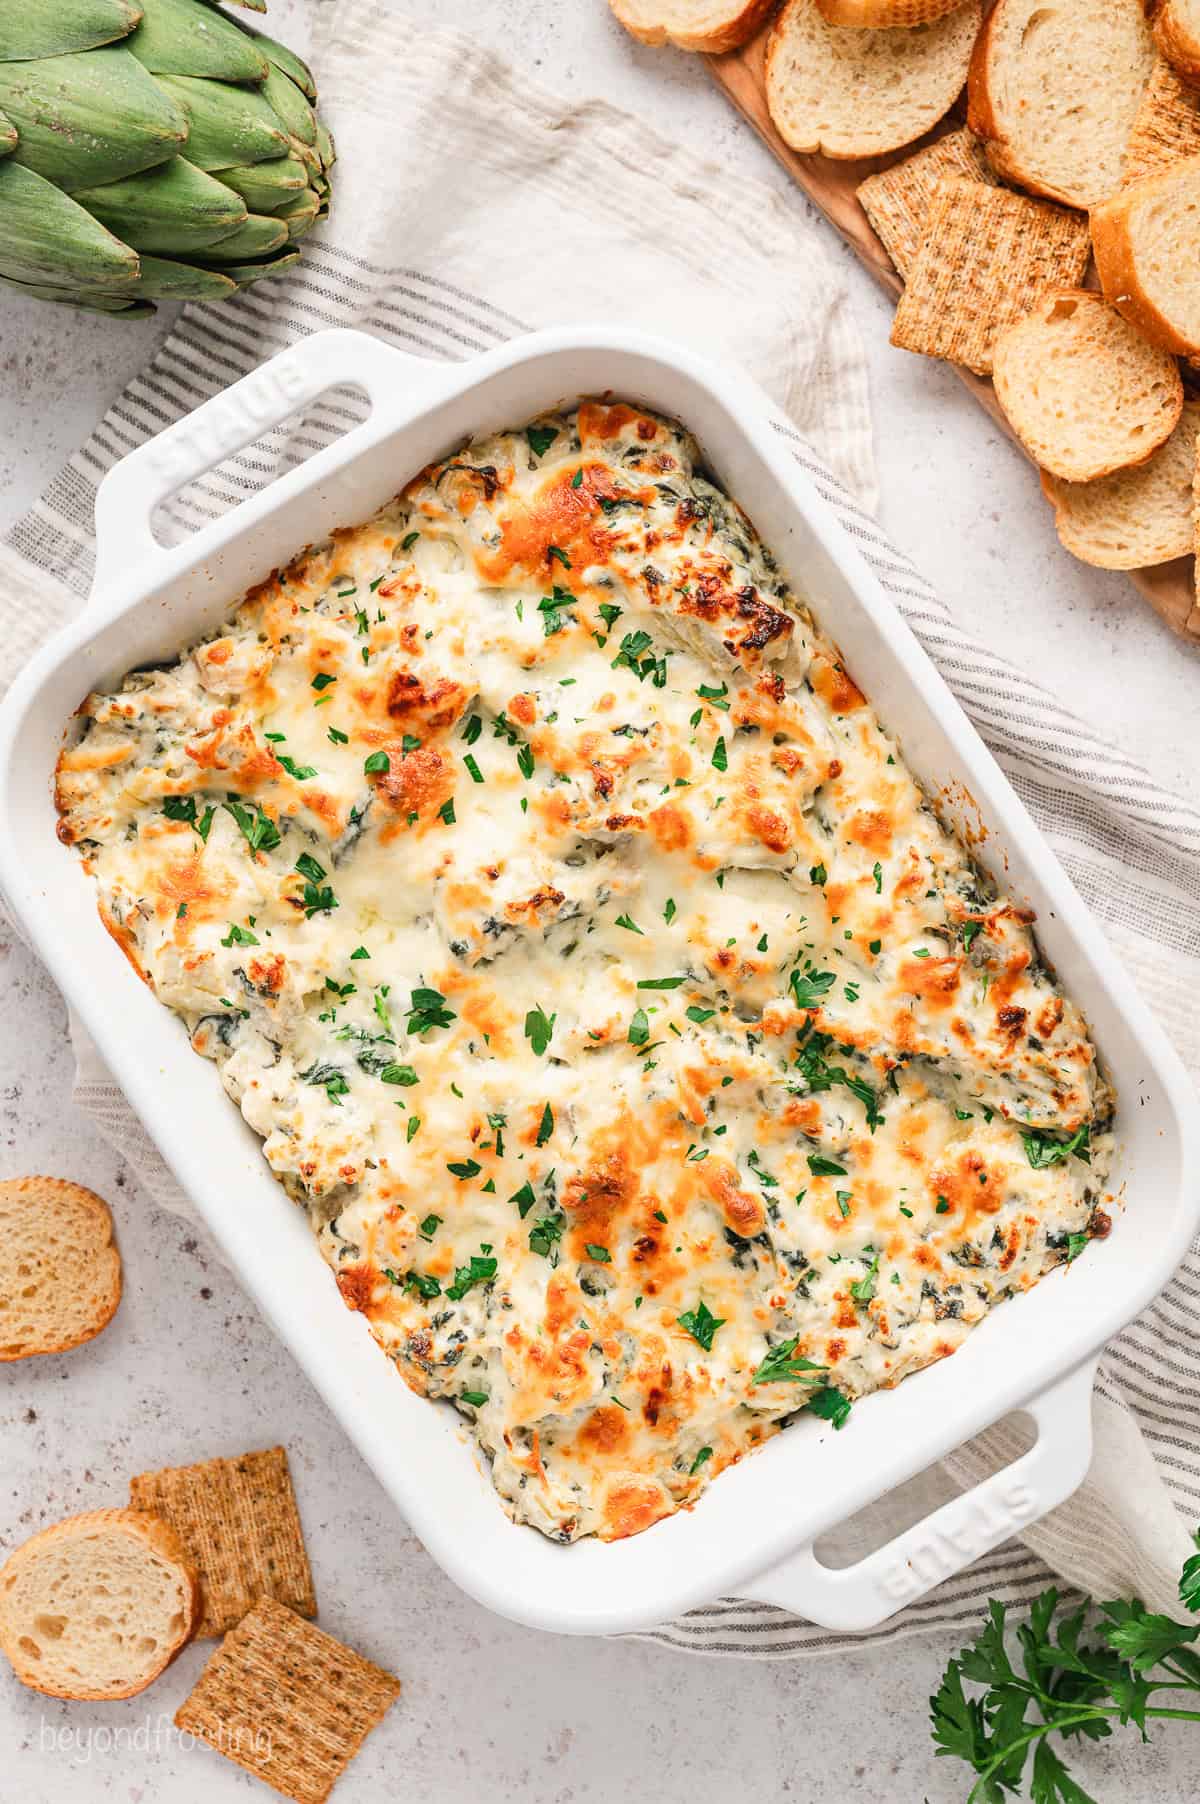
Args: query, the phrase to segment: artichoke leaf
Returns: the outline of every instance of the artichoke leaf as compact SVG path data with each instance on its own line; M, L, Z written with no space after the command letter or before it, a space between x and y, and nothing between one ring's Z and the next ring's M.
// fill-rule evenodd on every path
M286 224L289 241L296 242L316 223L319 212L319 198L314 192L310 191L278 210L275 217Z
M79 309L131 318L150 316L158 310L150 303L136 300L102 290L78 289L63 289L51 285L26 283L5 277L5 281L18 293L36 300L75 307Z
M283 205L303 193L308 184L308 175L305 165L297 159L285 157L247 166L229 168L220 170L220 181L240 195L250 209L257 212L274 213Z
M276 276L293 267L301 261L301 252L289 250L259 264L242 263L223 266L223 270L239 287L245 287L256 281Z
M257 13L265 13L267 9L267 0L231 0L231 3ZM219 0L204 0L204 3L214 7L218 5Z
M0 62L24 61L92 49L125 38L141 24L143 9L138 0L10 0L0 8Z
M129 46L134 56L153 74L171 74L261 85L267 78L271 65L252 37L233 21L213 9L196 5L194 0L141 0L146 17Z
M186 158L208 172L275 159L288 154L289 142L272 107L259 90L185 76L164 75L157 78L159 84L182 109L188 126Z
M138 277L139 260L135 251L117 238L79 204L48 181L10 158L0 162L0 275L27 284L66 287L75 285L119 290Z
M311 69L299 56L267 34L247 26L247 30L258 47L275 67L297 85L311 102L315 103L318 97L316 84Z
M250 214L245 221L226 237L199 254L199 261L223 265L232 260L257 260L282 247L289 239L287 223L273 217Z
M16 127L0 112L0 158L8 155L16 148L18 141L18 135Z
M276 112L284 128L292 137L309 146L315 146L317 138L317 124L314 112L303 92L292 80L272 65L263 87L263 93Z
M329 170L336 161L337 155L335 143L331 134L322 122L318 119L317 146L324 170Z
M132 292L147 299L216 301L234 292L235 285L230 278L213 269L199 267L186 263L146 256L141 259L141 276Z
M77 191L76 200L104 225L138 251L177 257L214 245L246 220L248 211L244 198L214 177L196 168L183 157L175 156L156 168L98 188Z
M10 158L69 192L120 179L151 167L175 153L187 139L187 117L122 44L26 62L0 63L0 110L17 128L20 140Z

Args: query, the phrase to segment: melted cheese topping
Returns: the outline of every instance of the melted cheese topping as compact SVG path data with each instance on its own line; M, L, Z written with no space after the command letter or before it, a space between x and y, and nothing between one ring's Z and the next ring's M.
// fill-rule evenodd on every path
M311 551L248 595L221 631L84 705L57 774L62 832L95 876L104 923L221 1075L287 1190L307 1208L340 1289L417 1392L454 1401L470 1421L512 1515L558 1538L627 1536L695 1498L711 1478L804 1406L838 1426L851 1400L953 1351L989 1308L1108 1230L1100 1204L1111 1102L1083 1022L1040 958L1029 923L945 829L848 673L740 512L699 470L696 444L674 423L628 406L591 402L469 447L425 472L372 520Z

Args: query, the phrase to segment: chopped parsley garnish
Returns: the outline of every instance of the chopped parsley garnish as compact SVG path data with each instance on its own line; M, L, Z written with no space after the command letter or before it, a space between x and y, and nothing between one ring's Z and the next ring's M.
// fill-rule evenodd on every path
M810 868L810 881L816 887L822 887L827 883L828 873L824 863L819 863Z
M340 1097L349 1092L349 1084L343 1071L336 1065L317 1062L299 1074L301 1081L325 1089L330 1101L338 1103Z
M731 703L726 699L728 692L728 686L723 683L719 689L704 685L700 685L696 691L699 696L721 710L728 711Z
M382 1067L378 1073L381 1081L385 1084L402 1087L412 1087L419 1082L418 1074L411 1065L389 1062Z
M587 1243L584 1248L588 1257L600 1263L611 1263L611 1255L609 1249L601 1245Z
M411 1292L428 1301L441 1295L441 1283L436 1277L411 1270L406 1273L402 1280L388 1268L383 1268L383 1275L395 1284L402 1284L404 1289Z
M322 692L337 681L336 675L325 672L320 672L313 678L311 686L315 691Z
M844 1220L849 1216L853 1200L852 1192L840 1190L835 1193L840 1214Z
M442 803L438 810L438 815L445 824L452 825L456 823L454 800L451 798Z
M348 735L336 727L330 726L327 729L327 736L330 742L336 744L348 744Z
M973 920L968 920L961 923L960 928L960 934L965 952L969 951L974 940L983 929L984 922Z
M227 797L223 805L234 819L253 854L274 850L281 842L280 832L276 824L265 812L260 804L252 804L248 807L234 797Z
M551 1259L552 1263L557 1264L558 1248L566 1222L565 1215L555 1212L538 1221L530 1232L529 1241L530 1250L536 1254Z
M689 1471L689 1475L695 1475L713 1455L713 1450L711 1446L703 1446L697 1453Z
M482 720L478 715L472 714L465 722L461 736L468 745L474 744L478 739L482 730Z
M482 1168L478 1162L472 1159L461 1161L447 1162L447 1170L461 1181L465 1181L479 1174Z
M531 1043L534 1053L538 1056L544 1055L550 1043L556 1019L556 1014L547 1015L541 1007L537 1006L527 1012L524 1027L524 1035Z
M435 989L422 987L412 989L406 1024L408 1032L413 1035L420 1035L434 1028L448 1027L456 1018L455 1012L447 1007L445 997Z
M672 922L677 912L676 904L673 898L668 898L663 911L664 920L668 925Z
M419 1223L418 1232L425 1241L431 1241L442 1222L443 1218L436 1214L430 1213Z
M526 438L535 456L541 459L554 441L558 435L558 428L549 426L532 426L526 429Z
M419 530L413 530L405 536L401 543L401 551L408 552L421 536Z
M728 771L728 756L725 738L721 736L717 741L713 751L711 760L712 766L720 772Z
M778 1188L778 1181L761 1166L756 1148L752 1149L748 1156L747 1162L761 1186L765 1188Z
M726 1319L715 1317L701 1299L694 1309L685 1312L677 1317L677 1321L705 1351L711 1351L715 1335Z
M464 756L464 764L473 781L478 784L483 784L485 780L476 759L473 754L469 753Z
M751 1384L774 1382L812 1382L811 1375L828 1369L797 1354L798 1335L771 1347L751 1378Z
M313 778L318 774L316 768L308 765L298 765L290 755L282 753L276 753L278 763L297 781L303 781Z
M554 1132L554 1115L550 1104L547 1100L542 1113L536 1136L536 1145L540 1147L546 1144Z
M688 980L685 975L669 977L638 980L636 987L640 990L663 991L675 990Z
M597 607L607 629L611 630L617 619L621 616L623 609L618 605L611 603L602 603Z
M472 1288L491 1282L496 1276L498 1262L495 1257L472 1255L467 1265L456 1269L454 1282L445 1289L447 1297L456 1301L461 1300Z
M408 1120L406 1132L406 1140L409 1144L415 1138L421 1126L421 1118L417 1116L413 1115Z
M824 1386L810 1397L806 1406L808 1410L819 1417L832 1423L835 1429L840 1430L848 1419L852 1408L851 1401L833 1386Z
M517 1206L522 1220L526 1217L535 1204L536 1200L534 1192L530 1183L526 1181L508 1200L509 1204Z
M1071 1155L1090 1165L1090 1126L1085 1122L1066 1140L1059 1139L1048 1131L1034 1128L1020 1133L1028 1164L1036 1170L1064 1164Z
M831 1036L815 1033L804 1041L795 1063L809 1093L817 1093L829 1090L836 1084L848 1089L863 1103L869 1129L873 1134L882 1121L876 1091L864 1077L848 1072L843 1066L829 1064L826 1054L833 1043Z
M235 945L256 945L260 943L257 937L253 932L231 923L229 926L227 935L221 939L220 944L226 948Z
M349 956L351 961L357 960L370 959L370 954L365 946L360 945L353 950Z
M869 1303L876 1295L879 1260L881 1255L872 1248L866 1248L863 1255L866 1266L863 1278L850 1283L850 1293L856 1302Z
M616 916L615 925L644 937L643 931L632 919L627 913Z
M390 758L387 752L380 750L370 754L364 761L364 774L369 774L385 773L390 771Z
M837 981L833 971L818 971L810 961L806 961L803 972L797 967L791 973L789 982L797 1007L806 1011L819 1009L822 1000Z
M628 1031L628 1043L636 1047L644 1046L650 1037L650 1028L648 1018L644 1010L639 1008L632 1018Z
M575 473L571 481L570 485L573 489L577 489L582 485L583 477L583 470L581 466Z
M696 1005L691 1005L686 1011L686 1017L697 1024L703 1024L713 1017L717 1011L713 1009L706 1009Z
M877 861L874 865L872 874L874 879L876 893L881 895L882 891L883 873L881 864Z
M847 1176L846 1168L835 1161L821 1154L809 1154L807 1160L810 1171L814 1176Z
M163 802L163 811L168 819L189 825L203 841L207 841L216 809L211 805L206 808L202 816L198 816L196 796L167 796Z
M531 779L535 768L535 756L531 746L524 745L519 748L517 755L518 766L523 777L527 780Z
M561 564L564 569L571 569L572 561L564 549L551 543L547 548L548 561L556 561Z
M474 1407L481 1407L488 1402L489 1393L475 1390L465 1390L459 1394L460 1400Z
M1081 1255L1089 1243L1090 1235L1086 1232L1072 1232L1067 1235L1068 1262L1072 1262Z

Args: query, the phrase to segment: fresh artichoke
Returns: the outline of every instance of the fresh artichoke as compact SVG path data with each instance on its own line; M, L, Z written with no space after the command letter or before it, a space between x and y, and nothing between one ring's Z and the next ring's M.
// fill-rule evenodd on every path
M154 299L216 300L299 261L296 242L328 211L334 144L313 110L316 88L307 66L284 46L228 17L212 0L0 0L0 277L31 296L129 317L153 312ZM267 0L237 0L261 13Z

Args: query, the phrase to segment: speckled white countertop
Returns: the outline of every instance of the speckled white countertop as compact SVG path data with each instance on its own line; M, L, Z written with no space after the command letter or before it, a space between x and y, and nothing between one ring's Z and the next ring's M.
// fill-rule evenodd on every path
M401 1523L320 1402L198 1233L156 1209L70 1101L72 1066L62 1003L21 945L0 938L0 1177L38 1170L79 1178L112 1200L126 1267L126 1296L114 1325L89 1350L0 1369L0 1557L35 1528L71 1512L123 1502L128 1473L283 1440L291 1454L324 1626L399 1673L405 1692L335 1795L350 1804L395 1797L409 1804L607 1804L624 1796L683 1804L730 1787L765 1804L948 1804L967 1795L960 1768L932 1760L925 1706L949 1647L912 1642L874 1654L767 1665L694 1659L633 1642L562 1641L501 1623L454 1590ZM1200 655L1182 649L1122 579L1083 569L1059 550L1033 474L945 369L887 347L888 303L797 194L794 220L845 264L870 360L884 523L965 620L1176 788L1200 778ZM167 1725L207 1654L195 1647L143 1698L96 1707L38 1699L0 1670L0 1804L216 1804L272 1795L214 1754L180 1747ZM610 20L604 0L440 0L438 18L478 33L562 92L600 93L783 192L788 181L690 58L634 46ZM153 349L168 319L127 326L22 303L0 293L0 531L18 516ZM1109 1753L1080 1756L1080 1776L1105 1804L1181 1804L1195 1796L1195 1733L1181 1726L1145 1749L1123 1736ZM271 29L302 49L314 10L337 0L272 0ZM421 0L393 0L417 25L429 12Z

